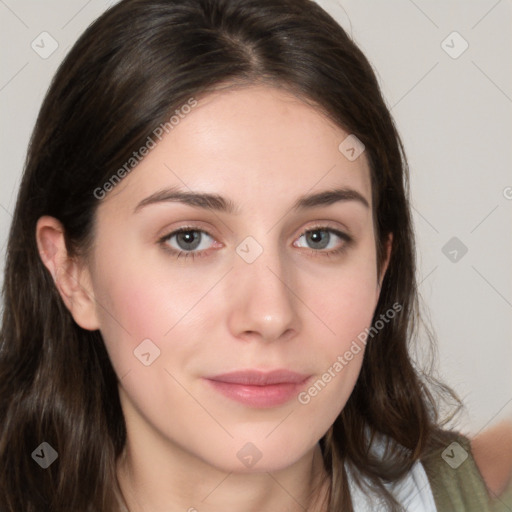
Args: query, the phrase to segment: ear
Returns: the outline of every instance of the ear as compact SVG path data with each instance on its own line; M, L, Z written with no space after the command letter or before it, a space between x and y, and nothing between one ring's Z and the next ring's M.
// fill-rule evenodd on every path
M77 324L87 330L99 330L99 325L96 313L95 301L92 289L89 269L75 257L70 257L66 247L64 229L62 225L56 218L48 216L39 217L36 227L36 238L39 252L43 263L52 275L57 289L64 302Z
M380 293L381 286L386 272L390 261L391 251L392 251L393 235L392 233L389 233L386 241L384 247L385 254L385 258L380 269L378 277L378 288Z

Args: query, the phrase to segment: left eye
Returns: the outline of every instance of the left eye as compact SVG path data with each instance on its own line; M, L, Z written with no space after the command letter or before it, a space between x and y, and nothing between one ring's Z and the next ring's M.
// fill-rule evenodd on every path
M308 244L313 244L306 248L309 248L321 250L326 249L332 250L326 252L333 252L333 246L328 243L332 242L332 235L347 242L351 240L346 234L334 229L325 227L318 227L305 231L299 238L299 240L304 238ZM337 247L335 242L334 247Z

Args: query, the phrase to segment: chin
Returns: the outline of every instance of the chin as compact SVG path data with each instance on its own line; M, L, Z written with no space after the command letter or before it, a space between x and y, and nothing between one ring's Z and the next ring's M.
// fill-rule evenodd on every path
M210 464L226 472L245 473L279 472L295 464L310 451L315 448L316 443L311 444L307 439L290 442L290 436L286 437L276 435L274 440L271 433L270 438L252 441L247 438L230 440L229 445L224 445L220 452L210 453L210 457L205 458Z

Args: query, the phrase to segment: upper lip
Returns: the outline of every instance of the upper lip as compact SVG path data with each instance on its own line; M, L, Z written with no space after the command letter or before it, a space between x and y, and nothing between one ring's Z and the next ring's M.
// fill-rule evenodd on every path
M245 385L257 385L262 386L280 384L300 383L306 380L310 376L283 369L278 369L270 371L252 370L240 370L208 377L209 380Z

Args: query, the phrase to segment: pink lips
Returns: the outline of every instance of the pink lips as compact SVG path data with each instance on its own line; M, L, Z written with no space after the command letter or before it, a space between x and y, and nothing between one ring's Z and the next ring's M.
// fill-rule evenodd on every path
M311 376L281 369L268 372L255 370L237 371L205 378L218 392L231 399L252 407L261 408L275 407L284 404L297 394L306 381Z

